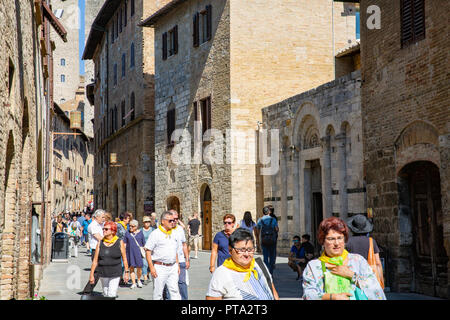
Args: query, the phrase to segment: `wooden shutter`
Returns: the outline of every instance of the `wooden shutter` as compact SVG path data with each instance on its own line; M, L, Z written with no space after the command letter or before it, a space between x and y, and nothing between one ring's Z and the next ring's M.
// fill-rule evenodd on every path
M165 60L167 59L167 32L165 32L164 34L163 32L162 39L162 59Z
M401 39L402 47L409 44L420 40L424 38L425 34L425 19L424 0L401 0Z
M193 45L194 47L198 47L199 45L199 14L197 11L194 15L193 20Z
M173 54L177 54L178 52L178 26L176 25L173 29L174 44L173 45Z
M415 41L422 39L425 35L425 15L424 0L414 0L414 33Z
M206 106L207 112L207 129L211 129L212 128L211 123L211 97L208 97L206 101L207 108Z
M206 35L207 41L211 40L212 32L212 7L211 5L207 5L206 7L207 15L207 37Z

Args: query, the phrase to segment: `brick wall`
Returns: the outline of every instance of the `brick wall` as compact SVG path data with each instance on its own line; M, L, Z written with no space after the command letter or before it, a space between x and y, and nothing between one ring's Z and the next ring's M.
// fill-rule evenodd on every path
M400 201L397 187L398 173L405 164L419 160L428 160L439 166L440 173L445 246L449 256L450 217L448 167L449 150L448 145L450 113L448 107L449 103L448 54L449 48L447 14L449 7L448 1L425 1L425 22L426 34L424 39L402 48L400 39L401 31L400 1L381 0L376 3L381 8L381 29L370 30L364 25L367 19L366 8L373 3L369 1L361 1L361 51L363 84L362 95L364 162L367 186L368 206L374 208L374 230L377 241L383 246L387 248L392 259L390 279L395 290L411 290L413 281L411 254L412 242L405 242L401 239L409 237L398 209ZM405 150L396 150L395 146L408 126L412 126L411 140L408 146L415 149ZM416 140L415 136L422 136L423 126L429 126L435 133L435 139L431 142ZM448 284L440 284L439 295L448 295ZM424 125L414 126L416 122ZM418 145L426 142L429 145Z

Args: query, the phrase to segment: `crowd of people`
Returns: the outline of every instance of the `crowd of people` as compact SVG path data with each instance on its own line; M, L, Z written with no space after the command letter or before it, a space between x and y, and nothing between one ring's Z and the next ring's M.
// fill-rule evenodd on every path
M195 253L192 259L198 258L200 220L195 212L184 225L176 210L164 211L158 219L156 212L142 218L142 229L131 212L124 212L114 221L111 214L99 208L94 213L88 212L58 215L52 224L53 233L65 232L70 238L72 255L77 258L79 245L84 246L91 257L92 263L89 280L83 291L84 296L91 294L98 281L102 284L104 297L116 299L119 286L126 286L132 289L140 288L153 281L153 299L188 300L188 270L190 266L191 245ZM386 299L383 290L383 271L379 255L380 251L374 239L368 236L374 227L364 215L355 215L346 222L336 217L325 219L319 224L318 241L322 249L320 255L315 257L315 249L308 234L294 235L288 259L288 265L295 273L303 288L303 299L342 300ZM206 294L206 300L228 299L273 300L279 298L273 282L279 229L273 206L263 207L263 216L255 222L250 212L245 212L242 220L238 224L233 214L223 215L223 229L215 235L212 245L209 270L212 275ZM254 254L259 251L263 256L263 261Z

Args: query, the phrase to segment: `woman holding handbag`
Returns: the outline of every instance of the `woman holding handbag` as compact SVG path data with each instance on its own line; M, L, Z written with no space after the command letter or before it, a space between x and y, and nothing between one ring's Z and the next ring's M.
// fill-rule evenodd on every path
M127 259L130 269L131 275L132 285L129 289L133 289L137 287L142 288L142 282L140 281L142 274L143 261L143 257L142 252L145 245L145 239L143 233L138 230L138 220L133 220L129 223L130 227L130 231L126 232L123 240L126 246L126 251ZM145 250L144 255L145 257Z
M318 241L323 247L323 251L320 257L309 262L303 273L303 299L308 300L386 300L385 295L373 271L365 259L361 255L349 253L345 248L345 244L348 239L348 228L344 221L336 217L331 217L322 221L319 226L318 235Z

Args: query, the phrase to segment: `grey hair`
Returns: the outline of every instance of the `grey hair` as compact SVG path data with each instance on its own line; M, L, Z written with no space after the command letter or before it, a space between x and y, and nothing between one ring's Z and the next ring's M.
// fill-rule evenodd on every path
M161 221L166 219L166 216L170 215L171 217L173 214L173 213L169 211L166 211L162 213L161 217Z
M94 213L92 217L95 219L99 217L101 215L105 213L105 210L101 209L97 209Z
M129 223L131 227L132 226L138 226L138 224L139 224L137 220L133 220Z

